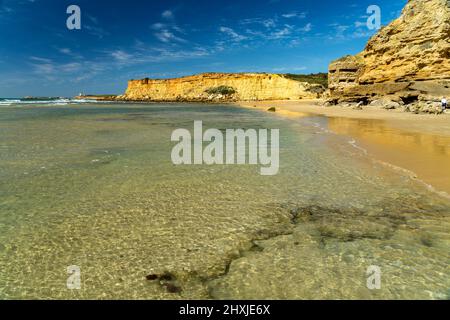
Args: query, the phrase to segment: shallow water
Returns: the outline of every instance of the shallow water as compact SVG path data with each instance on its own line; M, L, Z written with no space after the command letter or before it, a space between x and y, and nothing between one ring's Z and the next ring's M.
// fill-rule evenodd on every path
M327 132L323 118L303 117L284 119L262 112L232 106L178 105L111 105L70 107L6 106L0 109L0 298L71 298L196 299L200 298L323 299L401 299L449 299L450 202L429 191L412 180L373 161L345 138ZM280 173L275 176L259 176L259 166L174 166L171 162L171 132L177 128L192 128L194 120L203 120L205 128L280 128ZM366 270L373 264L382 269L382 289L368 290L366 284ZM73 265L81 267L81 290L67 290L67 267ZM146 275L166 274L165 281L148 281Z
M359 145L379 159L389 163L409 170L417 175L419 179L432 186L439 191L445 192L450 196L450 168L447 164L450 159L450 137L411 131L402 130L388 125L385 121L379 120L340 118L328 118L328 128L334 132L356 138Z

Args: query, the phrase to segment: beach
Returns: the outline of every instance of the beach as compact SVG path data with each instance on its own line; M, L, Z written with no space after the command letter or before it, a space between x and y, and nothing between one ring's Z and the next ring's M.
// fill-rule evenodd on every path
M438 192L443 192L446 197L450 192L450 169L447 164L450 160L450 114L435 115L427 114L414 114L396 110L386 110L374 107L366 107L362 110L356 110L340 106L326 107L320 105L321 100L300 100L298 101L277 101L239 102L240 105L251 108L255 108L266 111L271 107L275 107L277 115L289 117L294 117L313 115L319 115L326 118L325 124L329 130L337 134L348 136L355 139L355 144L365 150L373 157L397 168L424 182L429 187Z

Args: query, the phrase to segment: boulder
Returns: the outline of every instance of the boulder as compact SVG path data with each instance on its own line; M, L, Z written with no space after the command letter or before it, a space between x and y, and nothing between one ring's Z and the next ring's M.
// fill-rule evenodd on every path
M353 109L356 110L363 110L364 101L363 103L362 101L353 106Z
M390 97L384 97L379 99L378 99L371 102L370 105L370 106L379 107L390 110L400 108L401 104L399 102L393 101L392 101Z
M419 112L423 113L434 114L440 114L443 112L441 107L440 103L432 102L425 102L421 101L418 103L419 111Z

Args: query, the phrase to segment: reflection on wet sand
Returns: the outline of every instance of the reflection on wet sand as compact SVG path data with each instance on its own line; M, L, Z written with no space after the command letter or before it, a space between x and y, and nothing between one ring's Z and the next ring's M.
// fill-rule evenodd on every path
M436 189L450 194L450 146L450 137L441 136L423 133L406 131L389 126L385 121L380 120L358 119L332 117L328 119L328 128L335 133L351 136L357 140L358 145L364 148L372 155L378 159L411 171L415 173L418 178L431 185Z

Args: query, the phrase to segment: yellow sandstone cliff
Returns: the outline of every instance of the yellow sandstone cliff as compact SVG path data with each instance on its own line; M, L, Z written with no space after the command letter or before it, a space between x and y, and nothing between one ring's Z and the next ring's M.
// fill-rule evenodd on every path
M292 100L308 98L317 98L324 90L323 86L293 80L281 75L275 74L267 74L251 73L239 74L217 73L206 73L182 78L156 80L152 79L134 80L129 81L125 95L117 98L119 99L141 101L212 101L261 100Z
M364 51L355 56L347 56L331 63L329 67L329 84L331 99L334 103L346 101L369 103L382 96L391 95L395 101L409 103L415 100L436 100L443 96L450 97L450 0L409 0L400 17L382 29L370 39Z

